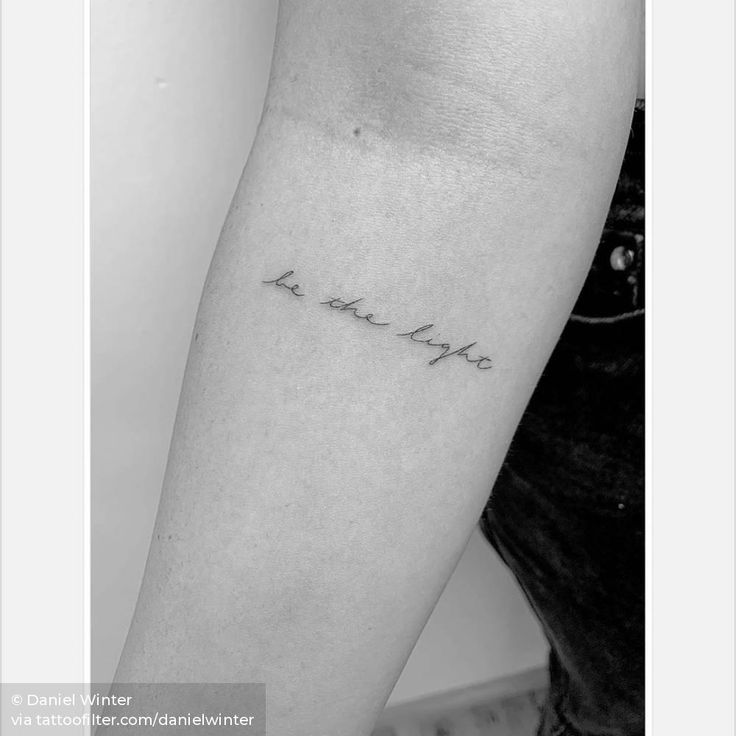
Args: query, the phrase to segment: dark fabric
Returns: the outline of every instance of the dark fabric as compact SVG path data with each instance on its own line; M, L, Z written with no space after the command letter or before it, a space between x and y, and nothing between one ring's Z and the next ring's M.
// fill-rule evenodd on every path
M617 191L591 272L570 320L546 368L520 424L481 521L483 531L519 581L550 642L550 690L539 731L540 736L633 736L644 733L644 436L643 211L643 107L638 107Z
M644 306L644 172L645 115L643 103L638 103L634 113L628 145L615 192L598 248L588 276L573 311L573 318L594 318L632 315L638 313ZM616 259L616 254L627 255L629 263L622 271L615 267L621 265Z

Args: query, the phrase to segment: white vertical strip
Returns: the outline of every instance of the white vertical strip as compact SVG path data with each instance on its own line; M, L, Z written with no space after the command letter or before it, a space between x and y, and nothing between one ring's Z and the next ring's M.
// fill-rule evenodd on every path
M669 734L734 734L734 650L734 453L734 3L728 0L709 0L697 4L654 2L652 50L653 58L651 93L648 102L652 163L648 180L650 229L649 252L654 251L653 277L650 281L652 316L650 447L652 470L652 630L653 672L649 702L653 736Z
M2 584L2 680L8 682L79 682L84 678L83 579L84 548L83 367L84 352L83 65L83 0L2 0Z
M91 101L91 0L83 0L84 25L83 42L83 155L84 159L83 178L84 244L83 248L84 274L83 294L84 304L84 347L83 374L84 436L83 440L84 476L84 559L83 570L84 580L83 603L84 631L84 683L91 682L91 303L90 299L91 289L91 249L90 205L91 195L90 182L91 162L90 121Z

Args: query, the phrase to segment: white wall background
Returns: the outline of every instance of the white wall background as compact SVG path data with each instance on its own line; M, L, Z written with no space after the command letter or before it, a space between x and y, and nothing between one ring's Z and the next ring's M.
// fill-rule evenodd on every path
M193 320L210 258L256 129L267 82L278 0L96 0L92 5L92 676L95 681L111 680L134 607L157 504ZM543 664L547 652L543 637L514 581L477 531L420 639L392 697L392 703L484 681Z

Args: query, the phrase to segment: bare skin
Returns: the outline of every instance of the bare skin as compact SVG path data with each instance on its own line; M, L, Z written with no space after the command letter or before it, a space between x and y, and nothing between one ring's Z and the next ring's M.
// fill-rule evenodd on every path
M272 77L262 123L216 250L197 318L159 511L138 605L118 670L117 681L266 682L270 734L365 736L371 729L481 512L522 411L574 303L593 255L620 166L637 89L641 6L632 0L550 2L418 0L378 3L373 0L283 0Z

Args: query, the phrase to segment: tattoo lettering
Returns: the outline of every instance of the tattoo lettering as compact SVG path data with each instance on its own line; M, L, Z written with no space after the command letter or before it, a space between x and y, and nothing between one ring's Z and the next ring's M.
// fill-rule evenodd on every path
M294 274L294 270L290 270L275 279L264 281L261 283L268 284L272 284L276 286L285 288L296 296L301 297L306 295L298 290L301 288L298 283L290 285L285 281Z
M412 331L396 334L400 337L407 337L414 342L423 343L429 346L441 349L442 353L429 361L429 365L435 365L442 359L454 356L460 357L464 357L468 363L475 364L476 368L486 370L492 368L492 362L490 358L481 355L472 359L468 351L475 346L477 342L473 342L464 346L453 350L450 344L442 342L435 342L432 337L426 337L424 333L434 328L434 324L426 324Z
M352 312L355 318L365 320L371 324L378 326L388 326L390 322L379 322L375 321L373 313L361 314L354 305L364 301L362 297L346 303L342 298L338 297L319 302L319 303L341 311L345 311Z
M453 357L464 358L465 362L480 370L487 370L493 367L492 358L473 350L477 346L477 341L455 348L450 344L439 339L434 323L428 323L409 331L394 333L398 337L407 338L413 342L441 351L428 361L428 366L434 366L443 359ZM368 323L374 326L390 326L391 322L378 320L373 312L363 311L363 297L347 301L341 297L330 297L318 302L319 304L340 312L347 312L354 318ZM263 284L284 288L296 297L302 297L306 295L301 285L293 281L294 271L288 270L276 279L262 280Z

